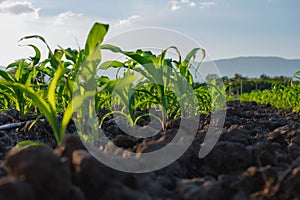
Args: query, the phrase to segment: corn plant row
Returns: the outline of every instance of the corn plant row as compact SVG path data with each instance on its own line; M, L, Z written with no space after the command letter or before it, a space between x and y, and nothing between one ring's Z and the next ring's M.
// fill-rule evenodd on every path
M205 56L205 51L200 48L194 48L183 59L178 48L174 46L166 48L158 56L149 51L144 51L140 49L133 51L125 51L116 46L105 44L101 44L108 30L109 26L105 24L95 23L88 35L84 49L78 50L60 47L52 51L44 38L37 35L27 36L20 40L38 39L48 48L48 58L41 60L41 53L38 47L32 44L28 45L36 54L28 59L22 59L7 66L6 70L0 70L0 110L18 109L22 115L33 113L40 115L37 120L44 116L52 127L57 143L60 144L64 136L68 124L72 117L73 111L80 107L84 101L84 94L88 93L78 80L79 76L88 84L95 84L95 110L106 109L110 111L107 115L118 113L126 118L130 125L134 125L140 118L147 116L153 117L160 122L164 131L166 121L185 115L185 111L180 108L184 107L193 111L194 115L212 112L214 105L223 100L225 88L218 89L215 85L218 80L213 78L210 83L210 93L207 84L199 84L194 81L190 68L190 63L200 52L202 61ZM127 57L127 61L122 62L116 60L101 62L101 50L106 50L116 53L120 53ZM111 68L118 69L118 73L123 72L122 77L117 74L115 78L111 78L104 76L97 76L97 69L106 70ZM140 116L135 115L137 110L148 111L153 108L161 112L160 117L155 116L149 112ZM166 58L167 52L172 49L178 53L178 59ZM145 79L136 79L137 74L142 74ZM62 122L57 117L59 113L63 114ZM119 84L123 86L121 90L116 90ZM118 91L117 98L114 98L114 91ZM78 95L74 97L74 90L78 90ZM130 88L135 81L134 91ZM189 108L194 102L197 107ZM180 95L178 90L186 92ZM100 126L104 119L99 119ZM121 108L116 111L116 107Z
M300 111L300 71L299 71L294 74L289 86L284 86L286 85L274 83L272 89L270 90L265 90L261 91L255 90L249 93L245 93L240 96L240 100L243 101L254 101L261 104L269 104L277 108L290 109L293 111Z

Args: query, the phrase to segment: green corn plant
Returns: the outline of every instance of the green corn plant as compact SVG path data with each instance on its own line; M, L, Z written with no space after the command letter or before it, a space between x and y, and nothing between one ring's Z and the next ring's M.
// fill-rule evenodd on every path
M226 84L225 86L220 78L214 78L208 81L208 88L211 99L212 112L213 112L224 109L223 106L226 102Z
M194 89L194 93L198 100L198 103L199 107L197 109L198 112L206 114L210 112L212 107L212 103L211 97L207 88L207 85L205 84L197 84L196 88L195 86Z
M157 73L160 67L157 62L156 56L149 52L145 52L141 50L137 50L136 52L126 52L115 46L109 45L102 45L102 49L108 49L114 52L118 53L122 53L132 59L127 63L123 63L116 61L108 61L104 63L100 66L100 69L105 70L111 67L127 69L130 74L130 70L134 70L135 72L140 73L145 77L149 78L151 83L163 83L163 76L161 76L161 73ZM153 94L149 93L154 99L158 105L160 105L164 113L162 114L163 118L165 117L166 100L165 99L165 90L162 84L156 84L156 90L157 94ZM122 95L120 92L119 94L122 98L119 99L123 101L123 105L127 106L128 104L128 109L130 117L135 122L135 111L134 107L135 103L134 104L135 99L134 96L131 98L123 98L126 96L130 96L135 94L128 94ZM137 65L141 65L145 68L143 69ZM128 63L132 63L133 64L128 65ZM164 127L163 123L161 127ZM166 121L164 119L162 121ZM138 91L141 92L141 90Z
M137 80L139 76L130 73L126 73L124 77L114 80L108 82L104 87L100 88L101 93L110 90L110 94L108 96L110 100L110 110L112 111L103 116L100 122L100 128L104 121L108 116L113 115L119 115L125 118L130 127L134 127L140 118L150 116L157 120L158 122L162 123L160 118L150 113L147 113L137 116L134 115L135 113L129 113L141 108L141 106L144 102L145 96L136 94L133 93L140 92L141 88L137 86L138 89L134 92L132 90L133 82ZM130 109L126 109L125 105L131 105ZM114 108L115 107L123 107L119 110ZM149 99L146 100L149 102ZM133 114L133 118L132 115Z
M36 69L43 75L43 80L47 76L50 81L52 79L58 67L59 66L63 68L65 72L61 78L58 83L57 98L58 109L62 112L67 106L70 102L72 98L72 94L73 86L79 68L84 59L85 54L85 50L83 49L79 51L70 49L70 48L65 49L59 46L59 49L51 50L48 44L45 39L41 36L37 35L33 35L31 36L27 36L20 39L20 41L31 39L37 39L41 41L45 44L49 52L48 54L48 58L41 62Z
M35 50L35 56L30 58L28 63L25 59L9 64L6 70L0 70L0 77L7 82L16 83L22 84L28 87L33 87L36 92L43 93L40 86L44 85L43 81L40 78L40 74L36 66L38 64L41 55L39 50L36 46L32 45L27 45L31 47ZM20 111L21 116L27 113L30 109L34 108L33 102L27 95L17 88L11 88L6 85L1 84L0 87L1 91L0 92L5 98L11 99L14 103L16 109Z
M56 106L55 94L56 86L60 77L62 76L64 72L63 68L59 67L57 70L55 75L51 81L49 85L49 87L47 91L46 99L44 99L35 91L32 88L20 83L4 81L1 80L0 83L19 90L20 91L25 93L36 105L39 109L45 116L49 122L53 130L57 143L60 144L65 132L67 124L69 121L72 115L72 113L70 113L70 109L65 112L61 126L59 128L59 122L57 117Z
M295 72L291 80L291 84L292 86L295 85L300 85L300 71L296 71L298 72Z
M300 85L296 83L299 80L300 76L299 77L300 72L296 72L291 80L291 84L288 86L282 84L274 83L272 89L268 90L258 91L253 91L249 93L244 93L244 94L240 96L240 100L243 101L254 101L261 104L269 104L277 108L291 109L293 111L299 111L300 109Z
M61 123L60 124L57 116L58 110L56 104L57 100L56 95L60 81L63 76L66 72L66 68L62 66L60 62L56 68L55 73L49 84L47 91L45 96L42 96L31 87L28 85L21 83L5 80L0 80L0 85L4 85L13 89L18 90L26 94L35 104L38 108L45 116L49 123L54 133L54 135L58 145L60 144L65 134L67 126L73 115L73 111L78 109L84 101L86 95L78 95L73 98L65 110ZM100 57L99 46L103 39L105 35L107 30L107 26L99 23L95 23L90 32L86 43L86 47L83 53L84 55L85 63L76 63L85 67L94 67L95 62L99 62ZM96 72L94 71L88 71L89 72Z
M102 109L106 109L111 110L111 95L116 82L115 82L111 80L107 77L106 76L102 76L98 79L97 83L97 87L100 88L96 93L95 97L96 107L97 110Z
M104 24L96 23L92 28L88 36L85 47L84 51L80 51L84 54L83 55L81 58L81 64L78 66L79 70L74 82L72 96L73 94L72 101L73 106L80 109L76 109L73 118L80 135L83 140L93 139L97 138L98 134L97 130L98 130L99 121L96 119L95 104L95 99L97 99L96 91L97 87L97 81L99 78L97 75L97 68L100 63L101 59L101 50L100 46L108 30L109 26ZM80 100L74 101L77 97Z
M197 48L194 49L187 55L185 60L181 63L181 56L179 51L176 47L172 46L163 51L160 55L156 56L149 51L138 50L134 52L124 51L115 46L106 44L107 45L102 45L102 49L107 49L116 53L121 53L130 58L127 62L123 63L118 61L107 61L100 66L100 69L105 70L111 67L122 69L120 68L142 74L147 80L141 81L141 87L136 89L139 93L143 93L147 96L146 101L159 106L162 113L162 129L165 130L165 125L164 123L174 110L178 110L174 102L176 102L176 97L173 96L168 88L172 85L171 82L175 82L176 77L178 81L181 76L185 77L187 82L192 86L194 84L192 75L189 70L190 64L189 65L190 60L194 58L197 52L203 49ZM134 105L139 105L146 104L145 101L135 102L134 93L129 104L129 112L131 119L135 120ZM167 50L174 49L178 55L178 60L166 59ZM175 85L172 90L178 89ZM176 76L176 74L180 74L180 76ZM147 88L151 88L151 90L147 90ZM180 91L184 91L183 87ZM202 59L204 58L205 54L204 54Z

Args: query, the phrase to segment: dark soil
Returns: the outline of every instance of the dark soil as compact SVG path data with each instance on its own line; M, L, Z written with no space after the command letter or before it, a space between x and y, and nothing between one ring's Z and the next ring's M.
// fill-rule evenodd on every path
M199 130L192 145L179 159L167 167L157 171L143 174L133 174L116 171L102 164L92 157L82 144L79 138L71 135L76 130L73 124L69 126L67 135L62 145L57 147L49 124L45 121L39 121L28 131L28 125L0 131L0 199L11 200L53 199L57 200L138 199L146 200L151 199L230 199L234 200L261 199L300 199L300 113L292 112L288 110L276 109L268 105L259 105L252 103L229 102L226 109L227 115L222 134L218 142L210 153L203 159L198 159L198 151L208 129L210 119L209 115L201 115ZM117 146L125 148L135 152L148 152L160 148L169 142L176 132L180 119L168 122L166 134L162 134L146 139L137 139L126 135L114 123L115 118L108 118L105 122L105 133ZM17 111L12 110L0 114L0 125L34 119L36 116L25 116L19 120ZM52 147L54 151L47 147L28 147L21 149L11 149L15 144L24 140L31 140L43 142ZM139 124L148 124L141 120ZM100 111L99 116L103 115L104 111Z

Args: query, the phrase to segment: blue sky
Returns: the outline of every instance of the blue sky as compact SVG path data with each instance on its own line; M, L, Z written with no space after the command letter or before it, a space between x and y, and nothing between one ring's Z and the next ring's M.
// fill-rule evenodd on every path
M147 27L160 27L172 29L183 33L191 37L207 50L211 58L215 59L242 56L278 56L286 58L300 58L300 0L294 0L177 0L129 0L101 1L97 0L83 1L75 0L71 1L53 0L49 1L35 0L0 0L0 22L1 26L0 49L0 65L6 65L18 58L31 56L32 49L19 46L18 39L26 35L37 34L44 36L53 49L58 46L77 48L77 44L82 47L89 29L96 21L110 24L110 30L107 36L108 38L119 33L136 28Z

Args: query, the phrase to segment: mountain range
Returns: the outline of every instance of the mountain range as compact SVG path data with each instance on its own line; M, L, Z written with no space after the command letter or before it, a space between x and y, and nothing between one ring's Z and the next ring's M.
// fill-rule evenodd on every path
M252 57L238 57L226 59L221 59L210 61L215 63L221 74L221 76L225 76L232 77L236 74L239 74L246 77L258 77L263 74L272 77L277 76L281 76L292 77L295 72L300 70L300 59L286 59L279 57L264 57L254 56ZM205 62L201 64L204 65L209 64L209 62L205 63ZM3 70L5 68L0 66Z
M292 77L295 72L300 70L300 59L286 59L279 57L260 57L239 57L227 59L222 59L211 61L216 64L222 76L232 77L236 74L240 74L247 77L258 77L263 74L271 77L278 76L283 76Z

